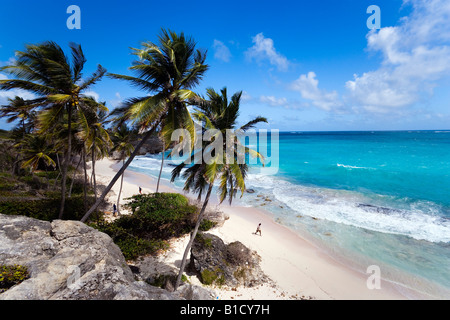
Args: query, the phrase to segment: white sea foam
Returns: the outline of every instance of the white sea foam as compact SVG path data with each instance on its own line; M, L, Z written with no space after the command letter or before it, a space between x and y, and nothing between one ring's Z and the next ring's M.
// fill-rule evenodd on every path
M270 189L276 199L296 212L308 216L379 232L405 235L418 240L426 240L432 242L450 242L450 220L441 217L433 212L432 202L424 207L428 208L426 213L417 205L413 205L408 209L392 209L385 207L379 207L368 204L361 204L365 196L355 193L329 189L297 185L276 177L270 176L249 175L247 185L252 188L263 188L266 192Z
M265 193L272 193L274 198L297 213L308 216L365 229L386 233L406 235L418 240L426 240L432 242L450 242L450 220L440 217L436 204L417 202L413 203L406 209L389 209L388 205L381 207L374 206L367 202L367 198L361 193L299 185L272 175L251 174L247 176L246 184L247 188L255 189ZM140 156L132 163L131 167L156 176L160 169L161 163L161 155ZM173 168L170 161L166 161L163 170L163 178L168 178ZM363 167L349 166L341 164L336 164L345 168L354 169L363 169Z
M375 170L375 168L363 167L354 166L350 165L346 165L338 163L337 166L337 167L341 167L351 169L366 169Z

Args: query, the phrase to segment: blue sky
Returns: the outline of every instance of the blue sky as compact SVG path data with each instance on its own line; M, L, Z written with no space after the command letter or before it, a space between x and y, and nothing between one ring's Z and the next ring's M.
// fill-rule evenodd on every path
M156 41L156 37L162 27L190 35L196 40L198 47L208 50L207 63L211 66L203 82L195 90L202 95L208 86L218 90L227 85L229 93L244 90L240 119L243 123L258 114L269 118L269 124L260 127L290 131L450 129L450 2L446 0L425 0L259 1L175 1L167 2L145 1L26 1L2 0L0 7L0 65L4 65L13 59L15 50L22 50L25 43L37 43L47 40L55 41L67 50L70 41L81 44L88 60L85 71L86 75L95 70L97 64L104 66L109 72L127 74L131 62L130 47L139 47L142 41ZM92 89L92 94L112 109L125 99L142 94L123 82L106 78ZM65 24L69 16L66 12L68 5L78 5L81 10L81 30L69 30ZM377 5L381 12L381 30L369 30L365 22L371 16L366 11L370 5ZM27 97L27 92L0 92L0 104L4 104L7 98L17 94ZM0 119L0 127L9 128L4 121ZM0 73L0 79L7 77Z

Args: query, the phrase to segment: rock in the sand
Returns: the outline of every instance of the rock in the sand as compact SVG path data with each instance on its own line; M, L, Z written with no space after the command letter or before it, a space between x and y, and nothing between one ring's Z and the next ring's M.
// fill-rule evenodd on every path
M186 283L182 285L174 292L174 286L178 275L179 269L167 264L159 259L158 257L150 256L145 256L135 262L131 269L135 275L135 277L146 282L151 285L163 288L171 292L173 295L182 299L191 300L209 300L213 299L217 296L214 291L209 289Z
M242 285L248 287L252 287L261 284L267 280L267 276L264 274L259 265L261 259L259 255L245 246L240 242L233 242L227 245L218 237L214 235L206 233L199 233L194 242L191 251L190 268L199 274L202 283L235 286Z
M77 221L68 221L56 220L52 223L22 216L9 216L0 214L0 265L10 265L17 264L26 266L30 274L29 278L0 294L0 299L98 299L181 299L180 295L174 295L167 291L150 285L143 281L136 281L121 252L109 236Z
M212 290L208 289L198 286L190 284L184 284L178 288L177 291L173 293L175 296L179 296L181 299L190 300L212 300L216 298L216 293Z

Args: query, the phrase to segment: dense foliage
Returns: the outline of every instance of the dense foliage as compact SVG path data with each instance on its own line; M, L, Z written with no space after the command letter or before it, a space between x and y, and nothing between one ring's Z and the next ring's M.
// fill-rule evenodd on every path
M51 221L58 218L59 210L59 205L61 201L59 194L54 196L41 199L29 199L26 201L20 198L0 201L0 214L11 215L22 215L42 220ZM64 218L70 220L79 220L84 213L84 200L82 195L76 195L66 199L67 206L65 210L65 214ZM91 219L95 219L99 213L92 216ZM93 203L93 198L90 196L90 203Z
M28 270L25 266L17 265L13 265L9 266L5 265L0 265L0 293L21 282L28 278L29 274Z
M14 176L7 172L0 172L0 214L11 215L22 215L46 221L51 221L58 218L59 210L59 205L61 201L60 193L52 188L55 183L56 173L54 170L49 172L39 172L33 175L29 175ZM78 181L73 184L71 197L66 199L65 219L74 220L79 220L85 212L87 206L91 205L94 201L93 193L88 194L85 202L83 192L83 181ZM90 219L95 220L99 218L100 212L97 211ZM70 185L73 182L69 178L66 184Z
M193 228L199 210L197 206L191 205L186 197L180 194L174 193L156 193L150 194L135 195L127 200L131 200L125 205L132 210L132 214L123 216L111 223L102 222L95 225L99 230L108 234L121 249L126 259L133 259L145 254L155 254L160 250L164 250L168 248L168 240L173 237L177 237L190 232ZM210 222L205 222L205 229L212 227L214 224Z

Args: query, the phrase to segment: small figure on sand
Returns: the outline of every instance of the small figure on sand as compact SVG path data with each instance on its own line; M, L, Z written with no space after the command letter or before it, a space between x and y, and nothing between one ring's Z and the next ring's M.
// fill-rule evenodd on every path
M117 212L117 209L116 204L113 204L113 216L115 216Z
M255 234L255 235L259 233L260 236L262 236L261 231L261 223L259 223L259 224L254 234Z
M139 193L142 194L142 189L139 185Z

